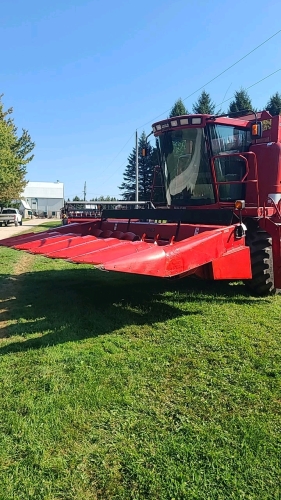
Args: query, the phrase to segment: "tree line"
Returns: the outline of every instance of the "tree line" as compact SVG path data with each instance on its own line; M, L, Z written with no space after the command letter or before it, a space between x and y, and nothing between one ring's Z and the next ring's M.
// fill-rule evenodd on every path
M92 198L88 201L95 201L93 202L104 201L117 201L116 197L112 197L109 195L105 196L101 196ZM76 202L83 201L78 195L77 195L74 197L73 197L72 201L78 201ZM69 197L67 201L70 202L70 201Z
M181 98L176 101L170 111L169 117L191 114L215 114L234 113L245 110L251 110L256 111L247 90L242 88L235 92L233 99L231 100L227 111L225 112L220 109L216 110L220 105L218 106L213 102L209 93L203 90L198 99L192 106L192 113L189 112ZM151 144L146 142L146 135L144 131L140 137L138 142L139 178L139 201L149 201L151 198L151 190L154 183L157 186L161 186L161 179L159 179L160 173L157 174L159 177L153 180L155 168L159 162L156 148L152 147ZM135 200L136 195L135 191L136 179L136 148L134 147L128 158L128 162L123 173L123 181L119 188L122 194L123 200ZM281 94L277 92L268 99L264 108L273 116L281 114ZM163 197L162 188L155 187L153 200L158 201L162 201ZM146 148L147 155L142 158L142 149Z
M197 101L192 105L192 114L220 114L233 113L245 110L251 110L256 111L248 92L242 88L235 92L234 96L229 105L228 109L225 111L220 110L220 104L218 107L212 100L210 94L203 90ZM281 114L281 94L278 92L272 95L262 109L267 109L272 116ZM169 116L179 116L185 114L191 114L185 106L181 98L179 98L172 108Z

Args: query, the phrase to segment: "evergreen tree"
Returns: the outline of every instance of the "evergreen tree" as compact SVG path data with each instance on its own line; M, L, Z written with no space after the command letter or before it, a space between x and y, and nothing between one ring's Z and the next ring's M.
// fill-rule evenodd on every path
M269 111L269 113L273 116L281 114L281 96L279 92L277 92L271 96L267 104L265 109Z
M169 118L170 117L172 117L184 115L188 114L188 111L185 106L181 98L179 98L175 103L170 112Z
M149 142L146 144L146 135L144 131L139 139L138 143L139 159L138 157L139 169L139 201L150 201L151 193L155 165L157 165L158 161L154 149ZM132 152L128 158L128 162L123 175L124 180L119 188L122 193L123 200L134 201L136 197L135 186L136 188L136 150L134 147ZM142 149L146 149L147 154L144 158L142 155Z
M33 159L33 155L29 156L35 145L31 140L29 133L23 129L21 137L17 135L17 129L12 118L10 116L14 110L11 107L6 112L1 101L2 96L0 96L0 205L6 205L10 203L12 199L19 199L27 183L25 179L26 173L26 165Z
M110 195L105 196L107 197L103 197L104 201L116 201L116 198L115 197L111 197ZM99 200L100 201L103 201L101 200L100 199L99 197Z
M210 94L203 90L197 101L193 106L193 113L196 114L214 114L215 106L211 99Z
M81 201L80 197L76 195L73 199L72 201Z
M96 201L94 202L101 201L117 201L116 197L112 197L109 195L108 195L105 197L102 195L98 197L91 198L90 201Z
M234 100L230 103L228 113L232 113L240 111L248 110L249 109L253 109L253 106L249 95L245 89L241 88L240 90L235 92L234 96Z

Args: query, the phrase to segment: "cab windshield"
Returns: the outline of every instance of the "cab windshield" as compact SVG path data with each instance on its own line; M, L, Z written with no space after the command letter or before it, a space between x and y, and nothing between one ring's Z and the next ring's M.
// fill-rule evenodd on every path
M161 161L164 175L167 205L182 206L206 205L215 203L214 193L210 168L206 147L204 132L203 128L191 128L171 132L167 132L159 137L159 144L161 157Z

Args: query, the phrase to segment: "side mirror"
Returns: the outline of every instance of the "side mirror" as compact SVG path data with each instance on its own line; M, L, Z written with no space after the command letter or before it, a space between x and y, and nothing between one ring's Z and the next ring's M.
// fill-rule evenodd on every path
M262 124L263 123L259 121L251 125L251 139L258 139L262 137L263 129Z

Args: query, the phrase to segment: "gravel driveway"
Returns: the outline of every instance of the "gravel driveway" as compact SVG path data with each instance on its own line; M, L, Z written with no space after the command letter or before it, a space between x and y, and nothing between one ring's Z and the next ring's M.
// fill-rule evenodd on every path
M32 232L34 226L37 226L45 222L48 222L48 219L44 218L40 219L32 219L27 221L23 221L23 225L22 226L18 226L10 225L6 227L0 227L0 240L3 239L16 235L22 233L20 232L28 231ZM59 226L61 225L61 221L59 218L57 221ZM51 219L53 221L57 219Z

